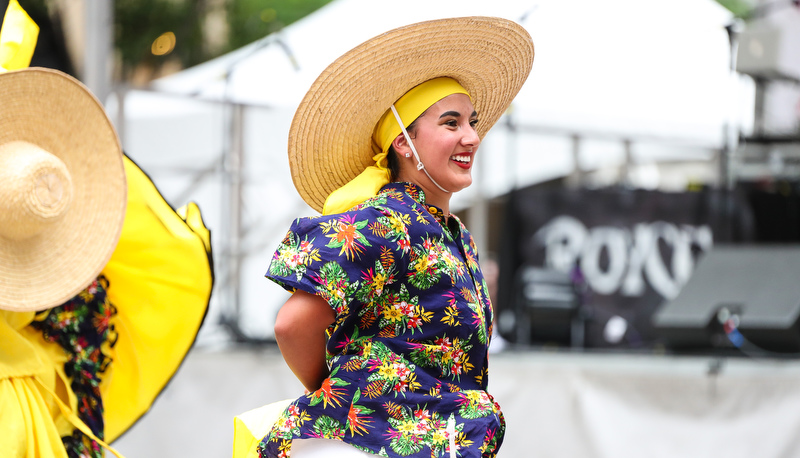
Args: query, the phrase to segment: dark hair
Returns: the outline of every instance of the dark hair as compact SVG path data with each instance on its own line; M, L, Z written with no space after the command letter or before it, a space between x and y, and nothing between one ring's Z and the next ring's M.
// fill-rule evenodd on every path
M397 157L397 153L392 145L390 145L388 151L387 158L388 164L388 168L390 172L390 179L392 182L396 181L400 171L399 159Z
M400 162L397 156L397 153L392 144L390 144L388 151L387 157L388 167L391 176L390 178L392 182L396 181L399 175L400 171ZM412 122L412 123L407 126L406 129L410 136L414 131L417 120L423 115L421 115ZM412 137L412 139L416 137Z

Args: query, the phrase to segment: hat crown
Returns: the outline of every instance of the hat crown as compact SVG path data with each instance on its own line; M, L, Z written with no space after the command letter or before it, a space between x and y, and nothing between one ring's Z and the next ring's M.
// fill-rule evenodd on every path
M73 188L69 170L62 160L34 144L23 141L13 141L0 145L0 235L15 240L23 240L41 233L44 229L60 220L67 211L72 200Z

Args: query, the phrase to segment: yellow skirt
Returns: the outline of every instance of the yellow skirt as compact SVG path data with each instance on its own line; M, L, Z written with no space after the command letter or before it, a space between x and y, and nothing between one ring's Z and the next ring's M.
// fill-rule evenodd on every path
M214 280L209 231L203 223L198 207L192 203L176 211L169 206L150 180L129 158L125 157L125 167L128 183L128 203L121 238L114 253L102 273L109 281L108 298L118 312L111 320L118 336L116 344L107 351L113 361L102 375L101 390L104 408L105 441L111 443L129 428L147 411L179 367L193 343L205 316ZM4 458L67 458L60 437L71 434L76 427L77 400L63 371L67 356L58 344L45 341L41 333L30 326L34 313L0 311L0 423L3 427L0 443Z

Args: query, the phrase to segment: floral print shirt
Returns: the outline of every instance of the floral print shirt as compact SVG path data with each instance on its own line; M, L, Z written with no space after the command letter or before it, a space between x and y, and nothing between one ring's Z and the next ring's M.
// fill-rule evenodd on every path
M410 183L389 183L375 196L345 213L297 219L274 254L267 276L290 291L303 290L324 298L335 311L335 322L327 329L327 362L331 373L318 390L293 401L258 446L261 457L289 457L292 438L325 438L341 440L362 450L386 457L494 457L501 443L506 426L499 407L487 392L487 351L491 333L492 311L472 236L455 216L445 220L440 209L425 204L424 191Z

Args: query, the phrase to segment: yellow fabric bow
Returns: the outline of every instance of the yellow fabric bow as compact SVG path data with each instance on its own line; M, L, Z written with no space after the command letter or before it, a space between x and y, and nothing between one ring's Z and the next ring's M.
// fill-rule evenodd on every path
M377 195L378 191L390 181L390 172L387 167L386 152L382 152L374 156L375 164L367 167L362 173L348 183L332 192L326 200L324 204L322 214L326 215L344 212L370 197Z
M2 30L0 30L0 72L16 70L27 68L30 64L38 38L39 28L19 4L17 0L10 0L4 17Z

